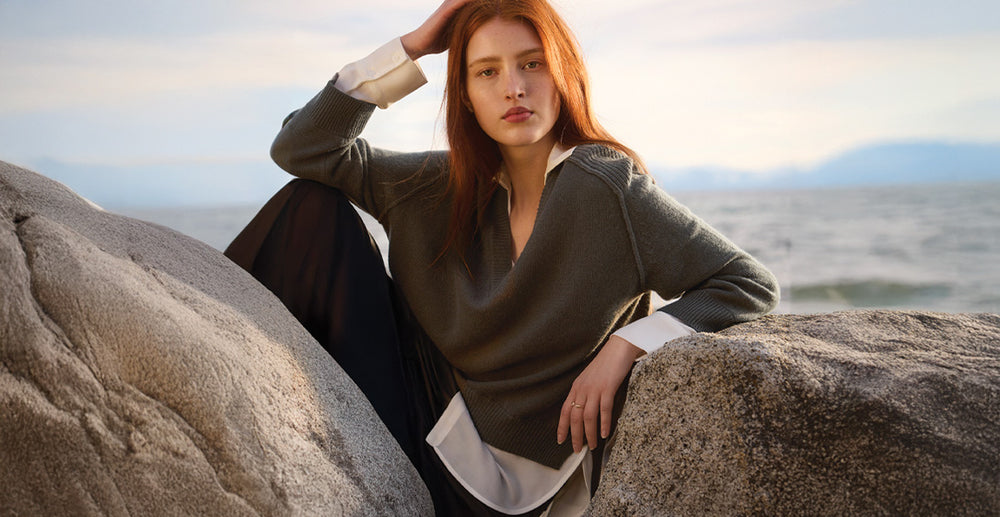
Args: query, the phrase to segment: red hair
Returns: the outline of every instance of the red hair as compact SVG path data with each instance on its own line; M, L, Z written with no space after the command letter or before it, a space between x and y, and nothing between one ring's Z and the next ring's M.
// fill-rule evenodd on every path
M445 249L454 248L463 258L465 249L482 221L488 199L497 186L493 180L501 165L501 155L498 145L480 127L473 113L467 108L470 104L467 92L466 57L468 44L473 34L486 23L494 19L524 22L532 27L541 41L547 64L561 101L560 114L552 129L560 145L568 147L589 143L602 144L621 151L632 159L643 173L647 171L636 153L613 138L595 118L590 105L590 87L578 42L557 12L544 0L474 0L459 10L451 24L445 96L447 136L450 149L449 189L452 196L452 210Z

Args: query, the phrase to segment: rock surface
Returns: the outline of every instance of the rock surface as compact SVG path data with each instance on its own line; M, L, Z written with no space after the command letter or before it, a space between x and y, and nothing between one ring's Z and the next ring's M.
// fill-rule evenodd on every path
M590 510L590 515L1000 515L1000 315L963 315L886 311L853 311L829 314L772 316L713 335L696 335L672 342L640 363L634 371L615 446Z
M0 161L0 469L0 514L219 515L431 515L431 501L420 479L359 390L277 300L244 271L206 245L165 228L101 211L56 182Z
M273 296L214 249L168 229L101 211L59 184L0 161L0 488L0 514L431 515L431 501L419 478L358 389ZM614 448L589 513L593 515L707 515L1000 514L1000 316L886 311L856 311L808 316L772 316L716 334L700 334L672 342L635 367Z

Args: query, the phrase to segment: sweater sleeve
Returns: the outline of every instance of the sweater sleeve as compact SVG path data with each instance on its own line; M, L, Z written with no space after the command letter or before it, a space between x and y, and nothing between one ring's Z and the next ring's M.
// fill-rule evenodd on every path
M444 169L446 157L442 152L400 153L371 147L365 140L358 138L375 108L373 104L356 99L335 87L336 76L326 87L303 107L287 117L271 148L271 158L283 169L296 176L321 182L339 189L355 204L381 221L388 210L420 189L416 185L426 186L433 183L416 181L418 176L434 180Z
M681 297L659 309L698 331L717 331L734 324L751 320L768 313L778 304L779 290L775 277L760 263L672 198L655 184L648 175L633 175L626 196L627 210L641 276L645 288L656 292L665 299Z

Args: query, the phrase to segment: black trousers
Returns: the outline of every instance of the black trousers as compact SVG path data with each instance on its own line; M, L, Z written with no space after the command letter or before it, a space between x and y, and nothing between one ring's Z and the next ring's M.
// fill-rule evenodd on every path
M471 496L448 472L424 439L456 391L450 368L420 328L385 271L379 250L354 208L340 191L308 180L293 180L275 195L226 249L225 254L272 291L357 384L428 486L438 516L500 515ZM541 513L543 506L530 514Z

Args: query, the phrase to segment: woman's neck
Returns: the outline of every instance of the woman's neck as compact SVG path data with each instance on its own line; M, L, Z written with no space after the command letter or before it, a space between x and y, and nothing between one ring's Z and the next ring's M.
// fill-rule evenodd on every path
M511 187L511 210L525 208L536 210L545 184L545 174L549 157L555 142L553 138L546 138L528 146L501 146L501 153Z

